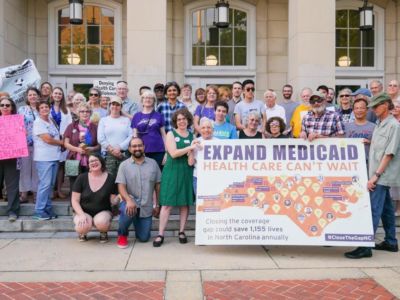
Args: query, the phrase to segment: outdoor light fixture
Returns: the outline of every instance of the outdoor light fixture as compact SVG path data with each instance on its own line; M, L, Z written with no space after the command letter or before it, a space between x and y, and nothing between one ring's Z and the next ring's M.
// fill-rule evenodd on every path
M67 60L68 64L73 65L78 65L80 62L80 58L79 54L75 53L71 53L67 55Z
M228 1L222 0L218 0L215 6L216 9L214 25L219 28L227 28L229 25L229 5Z
M83 17L82 19L83 11L83 0L69 0L69 4L70 20L70 24L72 24L79 25L83 23Z
M208 55L206 58L206 65L209 66L216 66L218 64L218 60L216 56L214 55Z
M364 2L364 6L359 8L360 20L360 27L359 25L360 30L364 31L367 30L372 30L374 26L373 11L373 6L368 6L368 0L363 0Z
M349 67L351 65L351 61L350 57L346 56L341 56L340 58L339 56L338 63L337 61L339 67Z

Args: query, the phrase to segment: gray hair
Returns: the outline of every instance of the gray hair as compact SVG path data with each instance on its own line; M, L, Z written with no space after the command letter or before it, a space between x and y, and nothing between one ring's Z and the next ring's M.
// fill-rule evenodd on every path
M352 90L346 87L347 88L344 88L339 91L337 99L336 99L338 104L341 105L340 96L341 94L346 93L347 93L351 95L352 94ZM352 99L350 98L351 103L352 103Z
M210 120L210 119L206 117L202 117L199 122L199 127L202 127L204 124L208 123L210 124L213 129L214 127L212 120Z
M244 126L246 127L248 126L248 122L250 118L250 117L254 117L255 118L260 122L260 114L257 112L251 112L245 117L244 122Z
M265 98L267 94L267 93L271 93L276 100L277 98L277 94L274 90L270 89L268 89L264 92L263 97Z
M76 98L80 97L81 98L83 99L83 102L86 102L87 100L85 96L81 93L77 93L73 96L72 101L73 102L74 102Z
M155 102L156 97L154 93L155 92L153 92L150 90L145 90L141 95L141 99L143 102L143 98L147 97L151 97L154 101Z

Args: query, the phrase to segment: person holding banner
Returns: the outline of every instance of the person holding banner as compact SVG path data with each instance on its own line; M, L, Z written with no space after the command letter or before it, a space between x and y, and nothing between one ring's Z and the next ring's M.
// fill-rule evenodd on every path
M398 242L396 236L395 212L390 194L390 186L400 186L400 177L398 176L400 167L400 127L397 120L392 116L390 112L394 107L390 96L385 93L372 97L371 102L368 106L372 108L378 119L378 122L374 130L370 146L369 159L369 180L366 186L370 192L373 227L375 234L381 219L385 233L384 241L375 245L374 249L379 250L393 252L398 252ZM357 259L372 256L371 248L367 247L359 247L354 250L345 253L346 258Z
M268 132L269 136L269 138L288 138L288 135L284 135L285 127L286 126L284 120L280 117L275 116L268 119L266 126L266 132Z
M228 113L229 107L227 102L219 100L215 104L215 114L214 131L213 135L215 138L222 139L236 139L238 138L237 133L235 126L225 120ZM202 128L200 124L200 126L200 135Z
M21 203L28 202L28 192L30 191L36 193L37 189L38 182L38 178L36 170L33 159L33 123L39 116L37 109L37 105L40 98L41 97L40 92L37 88L33 87L29 87L26 92L25 96L27 105L21 106L18 110L18 114L23 115L27 136L27 141L29 156L20 158L20 173L19 190L21 193Z
M178 206L180 210L179 242L183 244L187 242L187 238L184 232L189 212L189 206L193 204L194 197L193 190L193 167L194 163L193 150L199 145L198 141L193 141L193 134L188 130L192 124L192 116L186 107L175 112L172 117L172 124L175 129L169 132L166 139L167 161L164 167L161 180L160 203L161 207L159 227L159 233L153 242L153 247L160 247L164 241L164 233L172 207Z
M60 132L56 123L50 116L50 106L49 102L45 100L41 100L38 105L39 117L34 121L33 130L34 152L34 158L39 180L38 185L34 219L41 220L47 220L57 217L52 210L51 193L55 184L61 152L61 146L64 146L60 136Z
M17 220L20 208L19 189L19 184L20 172L17 168L17 158L8 159L0 160L0 170L4 175L7 192L7 207L8 219L11 223ZM3 118L7 116L17 114L17 110L16 105L10 97L4 96L0 98L0 118Z

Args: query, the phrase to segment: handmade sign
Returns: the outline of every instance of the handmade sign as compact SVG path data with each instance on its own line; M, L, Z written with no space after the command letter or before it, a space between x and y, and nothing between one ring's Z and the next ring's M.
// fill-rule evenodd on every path
M14 114L16 115L0 116L0 160L8 159L13 158L26 157L29 155L28 150L26 136L26 132L24 124L24 117L21 115Z

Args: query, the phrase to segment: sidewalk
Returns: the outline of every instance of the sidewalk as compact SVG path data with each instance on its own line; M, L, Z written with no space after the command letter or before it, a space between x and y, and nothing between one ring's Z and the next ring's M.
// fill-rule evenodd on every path
M176 237L168 237L161 248L153 248L151 243L140 243L131 238L129 247L125 249L117 249L114 235L107 244L99 244L97 233L93 233L92 238L87 243L79 243L73 233L3 234L0 238L0 298L7 294L19 299L29 299L17 296L22 294L29 295L35 299L75 299L79 297L68 297L79 291L91 290L92 294L87 294L82 299L98 299L103 291L113 292L115 297L124 295L132 299L162 299L162 294L167 299L330 299L357 299L349 295L360 293L364 298L359 299L393 299L400 298L400 253L394 253L375 251L371 259L350 260L343 257L343 253L350 249L341 247L253 246L194 246L194 237L190 238L189 244L183 245L179 244ZM51 291L64 294L63 298L58 294L51 297ZM40 298L36 293L47 290ZM33 282L48 283L34 286ZM8 282L20 282L21 284L8 284ZM326 294L318 294L322 289Z

